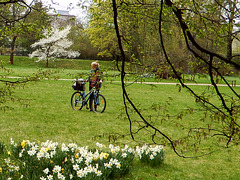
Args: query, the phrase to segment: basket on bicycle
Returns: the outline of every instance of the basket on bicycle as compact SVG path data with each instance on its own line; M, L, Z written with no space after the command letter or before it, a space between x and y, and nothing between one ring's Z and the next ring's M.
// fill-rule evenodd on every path
M74 84L72 86L74 90L84 91L85 89L85 81L84 83L83 79L76 79Z

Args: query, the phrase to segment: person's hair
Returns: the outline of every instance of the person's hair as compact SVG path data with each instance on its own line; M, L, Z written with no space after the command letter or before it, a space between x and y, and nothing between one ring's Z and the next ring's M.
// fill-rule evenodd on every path
M95 66L99 67L99 65L98 61L94 61L96 62L92 62L91 65L97 65Z

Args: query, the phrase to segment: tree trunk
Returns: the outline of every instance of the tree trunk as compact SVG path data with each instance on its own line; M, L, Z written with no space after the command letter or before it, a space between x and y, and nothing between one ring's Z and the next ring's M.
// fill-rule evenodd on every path
M232 56L232 39L231 35L228 35L227 40L227 59L230 60Z
M233 30L234 23L233 20L234 22L235 6L235 2L234 4L231 0L229 3L230 11L230 16L228 20L228 27L229 25L228 29L227 42L227 58L229 61L232 57L232 50L233 36L232 38Z
M49 61L47 57L46 64L47 69L49 65L48 64Z
M15 45L15 44L17 37L17 35L14 35L12 41L11 45L10 58L10 63L12 66L13 62L15 48L14 49Z

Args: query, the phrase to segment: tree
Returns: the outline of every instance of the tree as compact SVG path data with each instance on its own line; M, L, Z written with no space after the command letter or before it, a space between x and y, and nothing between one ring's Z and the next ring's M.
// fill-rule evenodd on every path
M42 3L35 3L37 4L30 3L30 5L29 5L24 1L20 1L15 0L17 1L9 1L1 2L0 5L1 10L0 15L1 13L0 19L1 27L2 41L4 46L10 49L10 64L13 64L14 55L17 42L17 41L20 36L21 38L23 34L29 34L33 32L35 32L35 36L42 28L47 22L47 21L40 23L39 24L39 20L29 21L30 17L29 15L31 14L31 18L33 18L35 13L39 14L37 18L44 16L44 12L47 10L42 8ZM45 15L45 21L46 19L46 13ZM34 38L36 37L32 37L30 39Z
M75 26L72 26L71 31L68 36L71 41L73 41L73 45L72 45L71 49L75 51L79 51L81 52L80 59L97 59L101 58L97 55L99 51L98 50L95 46L94 48L89 38L89 36L87 33L80 24L76 24Z
M50 66L49 65L49 60L53 59L57 57L63 57L74 58L79 56L80 54L79 52L75 51L68 50L73 43L72 41L68 40L67 36L70 32L71 28L71 26L67 26L66 28L60 29L59 28L55 23L51 28L51 30L45 29L46 30L42 34L46 37L44 38L43 38L31 45L32 48L36 48L36 50L29 55L30 58L37 57L39 61L44 60L46 61L46 67Z
M121 53L121 57L117 60L121 60L121 78L125 111L129 120L130 126L130 134L133 140L138 140L138 134L146 130L153 143L170 145L176 154L182 157L186 157L186 154L197 156L196 153L200 156L211 153L223 147L225 148L233 145L237 145L240 141L240 129L239 116L240 111L239 106L240 96L224 77L218 67L218 62L225 63L234 67L240 69L240 65L231 60L232 58L222 56L221 53L214 51L215 48L208 49L206 45L199 41L201 35L208 30L212 24L205 24L206 28L199 30L199 34L194 28L195 23L193 23L186 18L189 14L193 17L199 15L195 12L205 11L201 9L200 5L198 10L187 14L185 7L196 6L195 1L192 3L184 1L185 2L178 1L174 3L170 0L161 0L159 4L155 2L156 7L160 7L158 13L159 40L165 59L178 79L181 88L187 89L194 98L196 102L200 104L200 109L195 109L189 108L174 116L167 114L161 118L156 118L156 121L152 121L151 118L144 117L143 112L133 101L128 93L124 82L126 74L126 55L123 46L125 38L120 26L120 21L123 9L127 10L133 7L148 7L152 1L122 1L118 4L116 0L112 0L112 4L114 13L114 21L116 33L118 39L118 43ZM209 91L198 93L184 82L177 72L172 60L168 55L171 54L164 44L168 43L168 38L164 37L163 28L164 20L166 11L169 16L174 15L174 20L178 23L185 41L185 45L189 52L199 61L206 65L212 86ZM193 120L200 123L199 127L195 126L187 127L184 123L184 115L198 112L199 111L204 112L203 117ZM171 137L164 129L164 119L171 119L169 122L179 127L179 136ZM231 92L230 96L224 94L217 84L218 80L214 78L214 74L218 74ZM207 0L205 6L212 7L212 3ZM217 96L219 101L213 103L212 99ZM206 141L210 141L212 143L211 147L207 146ZM135 111L139 118L134 116L131 110ZM161 109L161 106L156 106L156 109ZM219 42L218 39L213 39L213 41ZM212 144L216 144L214 149ZM212 43L213 47L216 44ZM215 1L218 5L219 2ZM219 3L220 8L222 7Z
M23 22L23 20L26 16L25 15L23 19L21 18L21 14L28 14L28 9L25 13L25 7L20 3L17 3L13 4L7 4L2 10L4 11L1 11L2 22L4 22L6 26L3 27L3 30L7 37L10 37L11 41L10 42L10 64L13 64L13 59L15 48L15 46L16 40L19 34L23 30L21 29Z
M237 37L239 33L238 17L239 15L239 6L238 8L239 0L230 0L210 1L204 0L206 1L196 1L193 3L185 3L181 9L184 9L186 13L182 16L185 18L186 22L194 37L202 46L220 54L227 57L227 59L233 58L232 53L233 40L239 41ZM224 63L220 62L218 67L221 71L225 71L225 67ZM223 75L227 75L226 71Z
M141 73L146 69L148 69L149 73L156 73L158 70L161 78L165 72L167 78L169 71L168 72L169 67L165 62L160 43L159 44L158 25L159 18L158 16L159 6L153 3L155 2L151 0L145 7L140 4L131 5L133 4L124 1L124 2L121 6L121 12L119 13L118 24L122 37L124 37L122 44L124 50L127 56L128 61L135 63L130 69L136 69L136 73ZM116 33L114 33L113 16L111 8L111 1L94 1L89 11L91 19L87 31L90 35L91 42L94 46L99 48L101 52L98 54L112 56L112 59L116 59L120 53L117 47ZM168 35L171 40L167 45L169 49L174 49L171 54L171 55L175 65L185 63L184 68L188 63L184 61L189 55L184 56L182 52L178 52L184 49L181 45L184 40L181 36L179 31L175 31L177 25L174 24L174 20L171 15L169 16L165 16L164 21L165 21L163 33ZM137 70L134 66L142 65Z
M100 56L106 57L110 57L114 59L119 52L118 49L116 36L114 32L113 20L111 10L111 6L108 1L104 2L96 3L93 0L91 7L89 11L91 18L90 23L89 21L89 26L86 30L86 31L89 35L89 37L93 46L99 49L100 52L97 54Z
M9 37L11 37L12 33L16 33L22 30L20 29L29 27L21 21L27 18L32 9L33 8L24 2L26 1L18 0L7 0L3 2L0 2L0 28L1 36L0 40L4 39L4 41L7 45ZM37 81L42 78L51 77L52 74L57 73L59 72L57 71L51 71L53 70L44 71L40 70L40 71L36 73L33 75L29 75L28 77L24 77L20 79L14 80L10 80L7 78L2 74L0 74L0 86L0 111L5 111L9 109L13 109L13 108L9 103L9 102L13 102L14 103L18 102L22 105L28 107L31 100L20 97L17 97L13 95L17 88L22 87L23 87L28 83L33 81ZM22 6L23 9L27 8L28 10L24 12L26 13L21 13L16 16L12 17L8 8L13 7L13 9L15 4L17 7ZM7 77L11 74L11 70L4 67L4 65L2 61L0 61L0 71L7 73ZM13 64L13 54L14 48L11 53L11 61ZM16 23L18 27L22 27L18 30L15 26L11 26ZM15 28L16 32L12 31ZM14 45L15 43L16 42L12 43ZM35 23L31 23L29 24L33 24Z
M29 16L28 15L24 21L24 26L22 26L22 31L19 35L17 40L16 45L18 47L17 51L23 55L28 55L31 50L32 50L30 46L35 42L41 38L43 38L42 33L43 30L51 25L51 21L50 17L47 13L48 10L45 6L44 8L42 2L35 2L32 6L32 10Z

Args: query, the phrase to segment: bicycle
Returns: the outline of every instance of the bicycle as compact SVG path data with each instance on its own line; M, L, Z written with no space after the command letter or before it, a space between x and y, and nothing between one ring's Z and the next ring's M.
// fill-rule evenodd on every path
M85 81L82 79L78 79L80 80L75 80L75 82L73 86L73 89L77 91L73 93L71 99L71 105L74 110L80 110L84 107L83 106L87 105L88 101L90 100L91 107L89 107L92 112L94 112L98 113L98 112L102 113L105 111L106 105L106 100L105 98L101 93L95 86L87 93L85 93ZM93 96L93 98L89 98L91 97L92 94Z

